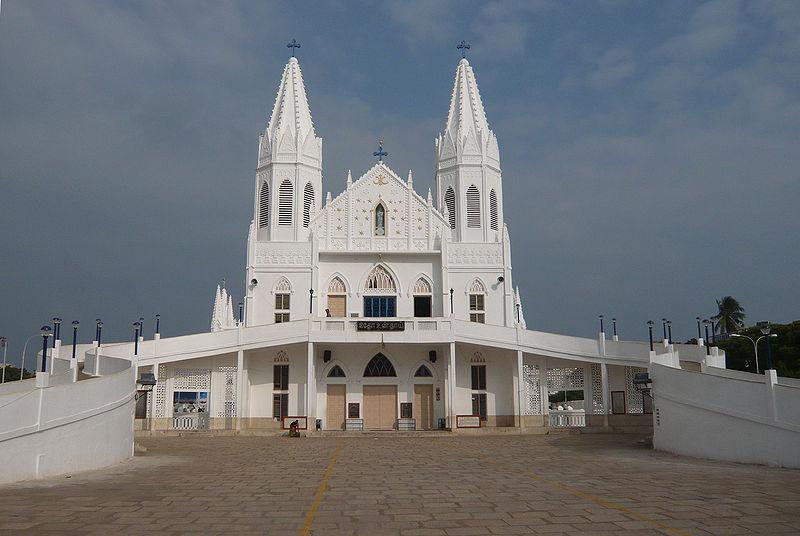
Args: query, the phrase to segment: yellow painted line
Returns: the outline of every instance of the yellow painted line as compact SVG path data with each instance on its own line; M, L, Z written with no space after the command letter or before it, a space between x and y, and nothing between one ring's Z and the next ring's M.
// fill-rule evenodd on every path
M658 520L631 510L624 506L593 495L585 492L579 489L556 480L550 479L533 472L525 471L522 473L534 480L537 480L560 488L574 495L609 509L613 509L621 512L639 521L645 522L657 528L671 532L680 536L689 536L689 533L678 528L672 527ZM501 469L507 469L498 463L484 456L478 455L485 459L487 463Z
M324 473L310 509L306 516L304 524L298 533L302 536L307 536L310 530L324 493L327 488L328 482L334 466L343 448L342 444L338 444L334 452Z

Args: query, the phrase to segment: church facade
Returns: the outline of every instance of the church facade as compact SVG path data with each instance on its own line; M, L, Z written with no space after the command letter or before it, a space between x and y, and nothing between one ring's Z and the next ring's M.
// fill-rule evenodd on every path
M356 178L348 172L342 193L323 196L322 139L315 130L299 62L293 56L285 66L269 123L259 138L251 223L247 237L246 295L238 312L223 285L217 289L210 333L140 342L134 357L140 372L153 372L158 382L137 413L140 430L198 429L279 430L294 422L301 428L324 430L417 430L513 427L518 429L575 426L651 426L652 403L633 386L634 375L645 370L652 355L676 349L669 344L650 352L646 344L607 339L603 332L595 340L527 330L518 289L513 285L510 237L503 210L504 195L498 141L489 126L472 66L465 58L457 64L446 123L436 138L435 192L417 193L411 171L403 178L383 162L384 151L379 147L376 164ZM706 353L687 346L685 359L703 361ZM109 346L103 354L123 351Z

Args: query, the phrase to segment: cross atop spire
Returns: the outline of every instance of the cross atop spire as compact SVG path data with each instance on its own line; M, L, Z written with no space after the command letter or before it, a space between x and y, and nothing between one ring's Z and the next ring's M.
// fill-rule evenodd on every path
M464 40L462 40L457 46L456 48L460 50L462 55L462 58L465 58L466 54L466 51L470 49L471 47L469 43L468 43Z
M295 58L295 49L299 49L302 45L299 43L293 38L286 46L291 49L291 56Z
M374 156L378 157L380 163L382 160L384 156L388 156L388 152L384 151L382 146L383 142L382 140L383 139L379 140L379 145L378 150L373 153L373 157Z

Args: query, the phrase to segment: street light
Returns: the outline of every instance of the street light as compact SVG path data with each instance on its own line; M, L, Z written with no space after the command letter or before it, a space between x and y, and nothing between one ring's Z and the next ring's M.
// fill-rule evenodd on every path
M0 336L0 344L3 348L3 361L2 378L0 381L0 383L4 383L5 379L6 367L7 342L7 338L4 336Z
M653 334L652 332L654 323L652 320L648 320L647 322L649 333L649 347L651 352L655 351L654 350L653 341Z
M156 329L155 333L159 335L160 335L160 314L156 314L155 316L156 320Z
M41 371L46 373L47 349L47 340L51 333L51 327L46 325L41 327L42 345L42 358Z
M143 340L144 338L144 332L143 328L144 324L144 317L140 317L139 319L140 327L140 335Z
M55 348L56 346L56 340L60 340L60 326L62 319L58 317L53 317L53 338L52 347Z
M662 318L663 338L663 340L667 340L667 329L666 324L667 326L667 320L666 318Z
M672 338L671 327L672 323L669 319L667 322L668 334L668 344L672 344Z
M756 324L762 334L766 336L770 335L771 329L771 324L767 321L761 321ZM768 363L767 370L773 370L774 368L771 352L771 347L769 341L769 337L767 337Z
M616 340L617 334L617 325L616 327L617 320L616 318L612 318L613 336L615 339L613 340Z
M599 315L600 325L600 333L604 333L604 315L600 314L602 315Z
M313 311L313 295L314 291L312 287L309 291L310 295L309 308L309 314L311 315Z
M701 321L700 316L696 317L697 327L697 334L698 332L697 339L697 344L699 345L702 338L701 330L700 323L701 325Z
M24 379L24 364L27 347L30 341L39 336L39 334L35 334L28 337L23 347L23 350L20 371L20 380Z
M134 343L135 344L134 351L134 355L138 355L138 345L139 341L140 327L141 325L139 321L137 321L133 323L133 325L135 330Z
M708 326L711 322L707 319L703 319L703 324L705 328L706 351L706 355L710 355L710 347L708 344Z
M454 313L453 307L454 297L454 290L452 287L449 292L450 292L450 316L452 317Z
M101 341L101 336L103 324L103 323L99 318L97 319L96 320L96 338L99 348Z
M72 359L75 360L76 358L76 349L77 333L79 325L79 321L76 320L72 322L73 330L72 353Z
M773 334L763 335L754 340L750 337L746 335L738 334L734 333L729 336L739 338L745 338L749 340L754 345L754 349L756 372L758 374L760 373L759 369L758 354L757 346L759 341L764 338L769 337L777 337L777 334Z

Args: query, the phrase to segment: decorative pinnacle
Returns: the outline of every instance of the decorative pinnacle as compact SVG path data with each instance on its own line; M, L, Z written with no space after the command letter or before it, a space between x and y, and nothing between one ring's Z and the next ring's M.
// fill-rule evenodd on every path
M291 56L295 58L295 49L299 49L302 45L299 43L293 38L286 46L291 49Z
M460 50L462 55L462 58L465 58L466 54L466 51L470 49L471 47L469 43L468 43L464 40L462 40L457 46L456 48Z

